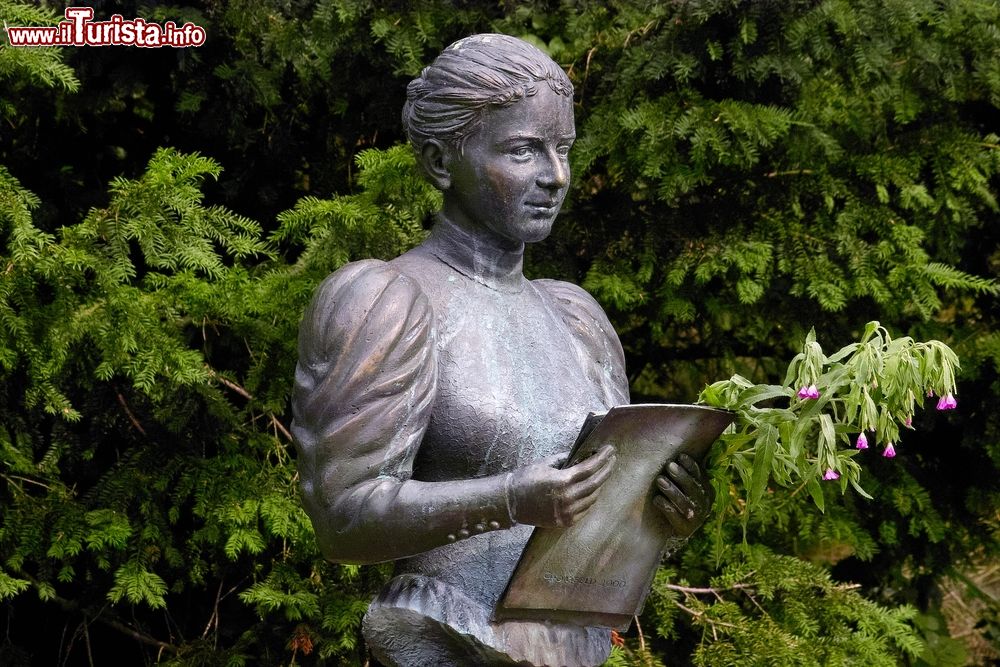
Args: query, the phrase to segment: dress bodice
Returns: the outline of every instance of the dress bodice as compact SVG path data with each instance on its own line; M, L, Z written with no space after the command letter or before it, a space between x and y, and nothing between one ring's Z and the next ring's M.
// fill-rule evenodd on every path
M560 303L551 290L553 281L526 282L518 293L497 291L468 278L426 252L417 251L392 263L419 283L429 298L434 315L437 372L436 397L428 428L414 461L413 477L428 481L493 475L568 450L588 412L608 409L606 392L588 379L575 339L564 321L566 304Z

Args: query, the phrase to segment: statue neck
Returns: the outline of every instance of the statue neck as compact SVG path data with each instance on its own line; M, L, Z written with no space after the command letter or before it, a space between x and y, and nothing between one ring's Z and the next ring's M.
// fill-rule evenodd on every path
M497 238L488 231L461 227L440 213L438 220L424 246L440 260L465 276L496 291L511 293L521 292L527 282L522 273L524 248L523 242L511 242L507 245L500 244Z

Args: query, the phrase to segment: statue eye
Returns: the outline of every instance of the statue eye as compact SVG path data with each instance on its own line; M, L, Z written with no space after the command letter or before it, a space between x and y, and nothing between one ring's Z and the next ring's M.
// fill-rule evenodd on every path
M511 155L517 159L523 160L528 158L532 156L534 152L530 146L520 146L511 150Z

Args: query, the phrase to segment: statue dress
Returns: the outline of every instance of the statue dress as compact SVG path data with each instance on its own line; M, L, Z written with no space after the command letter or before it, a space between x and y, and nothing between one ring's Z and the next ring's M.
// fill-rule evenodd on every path
M533 528L513 522L504 483L508 471L569 450L587 414L630 402L621 345L603 310L583 288L555 280L527 280L522 273L523 245L500 255L478 251L476 238L443 217L423 244L389 262L366 260L344 266L322 283L303 319L293 401L293 433L299 442L304 504L311 517L334 516L316 531L327 557L347 563L397 559L395 575L370 606L362 627L375 658L389 665L600 665L610 652L610 630L531 621L492 622L490 618ZM436 535L438 547L420 553L415 543ZM466 481L460 493L447 482Z

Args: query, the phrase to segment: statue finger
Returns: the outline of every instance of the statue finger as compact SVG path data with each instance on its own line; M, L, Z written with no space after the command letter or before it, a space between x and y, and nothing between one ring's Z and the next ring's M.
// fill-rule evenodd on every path
M679 515L689 520L694 519L697 512L697 505L688 495L671 480L664 476L659 476L656 480L657 485L663 495L665 501L668 500L677 511Z
M676 507L671 504L667 499L662 496L656 496L653 501L654 506L658 508L667 520L675 534L683 534L687 532L685 523Z
M678 488L686 495L693 499L705 497L704 488L700 482L700 478L692 476L689 472L676 461L671 461L665 468L665 473Z
M578 482L592 476L604 467L609 467L609 462L613 462L615 455L614 448L610 445L605 445L594 454L583 461L568 469L570 473L567 481L571 483Z
M596 474L589 478L581 482L574 484L571 488L571 495L575 502L599 494L605 483L612 473L613 467L613 462L611 462Z
M600 489L600 488L612 473L614 464L614 455L611 458L605 461L603 467L599 468L591 475L575 482L571 482L570 491L569 495L575 499L588 496Z
M599 488L593 491L588 495L577 500L571 504L568 511L574 516L574 521L587 511L597 500L599 498L601 489Z
M685 470L689 475L695 479L701 479L703 475L699 465L695 459L686 454L682 453L676 460Z
M681 454L678 460L695 482L697 491L688 495L698 503L706 507L712 504L715 493L711 483L705 475L695 459L685 454Z

